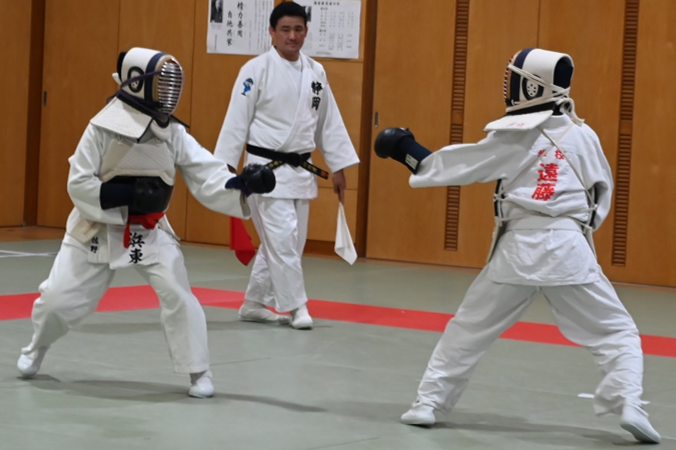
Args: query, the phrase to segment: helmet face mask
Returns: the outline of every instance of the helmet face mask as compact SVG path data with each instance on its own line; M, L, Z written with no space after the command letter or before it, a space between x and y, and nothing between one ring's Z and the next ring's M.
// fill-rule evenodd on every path
M159 70L160 75L153 77L153 100L159 103L159 108L160 112L170 115L175 111L181 96L184 81L183 70L178 61L171 57L163 62Z
M119 98L145 110L151 115L161 120L167 120L176 109L183 89L184 81L184 75L183 70L178 61L171 55L154 50L135 47L128 51L120 54L117 67L118 70L114 77L120 84Z
M559 100L568 97L574 67L572 59L569 55L539 49L529 48L517 52L511 59L507 65L503 85L503 93L508 114L518 114L519 111L527 108L531 111L533 107L544 110L553 109Z

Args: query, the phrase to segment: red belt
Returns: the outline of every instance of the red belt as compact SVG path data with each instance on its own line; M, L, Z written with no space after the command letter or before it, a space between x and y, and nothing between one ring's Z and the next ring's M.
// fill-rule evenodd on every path
M130 215L127 222L124 237L124 247L128 248L130 244L130 225L134 224L138 224L142 225L146 229L151 230L155 228L160 219L162 219L165 215L165 213L162 212L158 213L153 213L142 215Z

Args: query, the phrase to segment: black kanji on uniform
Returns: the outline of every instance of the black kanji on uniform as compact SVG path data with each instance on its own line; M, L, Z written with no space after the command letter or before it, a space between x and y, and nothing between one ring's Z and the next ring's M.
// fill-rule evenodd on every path
M142 247L145 243L143 240L143 235L138 234L135 232L131 234L130 245L133 249L133 247Z
M319 82L312 82L311 85L312 90L315 95L319 95L319 94L323 89L322 84Z
M141 249L139 248L135 248L131 250L129 255L131 259L130 258L130 263L137 264L142 261L143 254Z
M92 238L90 247L90 251L93 253L97 253L98 249L99 242L99 238L95 236L95 237Z
M320 97L313 97L312 99L312 103L311 108L318 110L319 105L321 100Z

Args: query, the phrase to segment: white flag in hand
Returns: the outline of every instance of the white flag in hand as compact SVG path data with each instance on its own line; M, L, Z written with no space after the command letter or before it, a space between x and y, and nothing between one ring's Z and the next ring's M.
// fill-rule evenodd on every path
M339 203L335 244L335 253L337 254L351 265L356 261L357 256L346 220L343 204Z

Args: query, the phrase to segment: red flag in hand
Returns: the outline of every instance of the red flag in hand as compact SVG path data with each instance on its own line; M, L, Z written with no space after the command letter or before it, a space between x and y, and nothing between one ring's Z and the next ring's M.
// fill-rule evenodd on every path
M242 220L234 217L230 217L230 248L235 251L235 255L240 262L246 266L254 258L256 251L252 243L251 238L246 230Z

